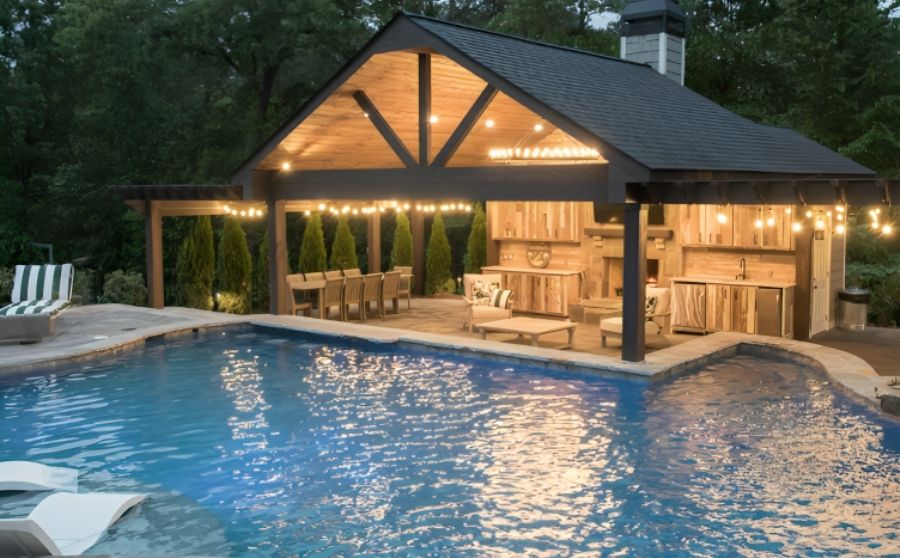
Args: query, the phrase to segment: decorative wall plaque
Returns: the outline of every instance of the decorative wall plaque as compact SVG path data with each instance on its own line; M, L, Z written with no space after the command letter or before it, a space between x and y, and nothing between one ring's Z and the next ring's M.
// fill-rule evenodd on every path
M526 253L527 260L532 267L540 268L544 268L549 264L551 257L551 245L548 243L533 243L528 246Z

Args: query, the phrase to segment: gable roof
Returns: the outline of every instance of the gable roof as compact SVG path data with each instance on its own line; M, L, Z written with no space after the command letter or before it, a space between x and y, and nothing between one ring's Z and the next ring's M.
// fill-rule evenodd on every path
M235 171L233 178L237 182L318 106L375 52L427 46L467 66L500 90L511 94L510 88L533 101L531 109L545 107L547 115L556 114L650 171L716 171L813 175L850 175L875 176L873 171L793 131L752 122L656 72L650 66L613 57L401 12L369 40L366 46L301 107ZM431 44L419 46L420 38L397 41L397 34L410 32L410 25Z
M755 123L676 83L647 66L579 50L537 42L424 17L408 15L416 24L437 36L479 64L507 80L535 99L567 117L652 170L710 170L813 174L875 174L871 170L793 131Z

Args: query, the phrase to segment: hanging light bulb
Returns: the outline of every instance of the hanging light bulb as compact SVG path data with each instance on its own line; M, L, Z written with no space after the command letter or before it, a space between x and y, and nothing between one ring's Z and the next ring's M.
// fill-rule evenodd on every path
M311 211L309 210L305 210L304 212L304 216L309 217L311 215Z
M836 233L840 235L843 235L846 231L845 225L841 224L838 224L835 228Z
M716 216L717 222L720 224L726 224L728 219L727 218L726 214L722 212L718 212Z
M792 208L789 206L785 208L785 214L787 215L791 215L792 213Z
M792 228L793 232L797 233L801 231L802 230L802 226L799 222L795 222L792 224Z
M318 206L319 211L324 211L326 208L327 207L326 204L322 203L321 202Z
M754 224L756 228L763 228L763 220L758 218L758 219L755 220Z
M893 229L891 224L887 223L886 223L882 226L881 230L884 235L889 235L891 234Z
M813 213L811 210L807 210L805 214L806 218L811 218L813 217Z
M542 123L539 122L534 125L533 129L535 132L539 132L543 131L544 127Z
M770 227L774 227L776 223L776 219L773 217L769 217L766 222L766 224Z
M282 170L287 171L288 171L291 169L291 165L289 162L285 161L286 162L283 162L281 166Z

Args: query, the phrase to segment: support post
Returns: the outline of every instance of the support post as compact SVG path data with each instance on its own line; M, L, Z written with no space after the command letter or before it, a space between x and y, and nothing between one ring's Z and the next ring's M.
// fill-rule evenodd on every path
M431 58L429 53L420 53L418 56L418 79L419 101L419 165L424 166L428 165L428 159L430 155L431 145L431 125L429 120L431 115Z
M495 206L493 206L491 202L485 201L486 229L487 246L486 249L486 265L491 266L499 265L499 242L493 238L492 234Z
M381 273L381 223L381 213L376 211L368 214L367 246L368 273Z
M146 276L149 307L160 309L164 307L163 266L162 247L162 223L159 202L147 200L145 211L146 259Z
M645 357L645 323L646 271L646 233L648 217L648 210L646 205L627 203L625 207L624 228L623 296L622 360L630 362L642 362Z
M812 267L812 248L814 232L813 221L805 224L801 230L795 234L794 240L795 244L795 282L793 320L793 339L808 340L811 323ZM793 206L793 215L799 220L806 208L802 206Z
M269 312L276 315L288 313L288 305L287 276L286 218L284 200L268 200L267 205L267 224L269 271L269 289L270 299Z
M416 294L424 294L425 256L425 220L423 211L415 211L411 213L411 229L413 240L413 292Z

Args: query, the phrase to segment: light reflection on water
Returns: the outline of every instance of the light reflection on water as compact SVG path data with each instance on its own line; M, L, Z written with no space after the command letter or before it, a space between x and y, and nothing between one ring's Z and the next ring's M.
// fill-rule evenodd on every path
M240 556L347 555L589 556L804 554L887 555L900 552L900 428L837 395L820 376L798 365L753 357L741 357L659 384L548 371L490 361L366 344L322 342L306 338L277 339L254 331L203 334L203 343L181 338L91 365L74 365L63 374L36 375L0 383L0 459L34 459L81 468L86 489L146 491L152 498L114 528L92 553L229 554ZM0 515L24 515L40 498L20 495L0 498Z

